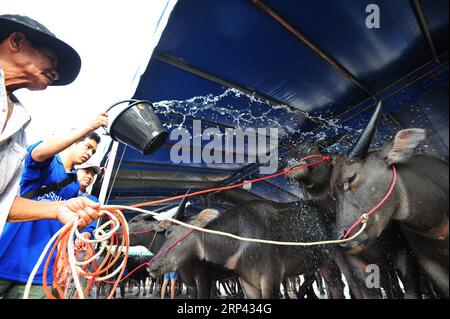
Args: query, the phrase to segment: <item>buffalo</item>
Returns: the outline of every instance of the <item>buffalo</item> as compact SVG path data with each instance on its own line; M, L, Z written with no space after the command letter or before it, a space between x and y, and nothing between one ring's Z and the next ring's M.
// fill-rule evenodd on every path
M354 257L348 257L356 267L366 268L368 264L377 264L380 268L380 280L388 298L421 298L418 267L415 257L397 224L393 221L380 237L373 240L364 247L359 247L350 251ZM316 202L321 212L334 227L336 221L336 203L331 194L330 182L333 170L332 160L335 159L333 155L327 154L331 159L299 170L292 170L285 175L287 179L297 182ZM285 156L278 169L286 171L307 164L304 158L311 155L324 155L324 150L345 138L338 136L326 140L294 146ZM405 290L404 296L397 279L397 272L401 276Z
M179 269L194 258L222 266L235 271L240 277L247 298L272 298L279 288L283 278L300 274L314 273L317 269L329 269L335 259L346 277L351 279L352 275L347 269L339 246L325 245L304 247L292 246L283 246L241 241L215 234L195 231L167 251L154 261L150 267L151 273L156 276L168 271ZM315 201L301 201L293 203L278 203L266 200L253 200L226 211L219 215L210 210L203 211L197 218L195 225L213 230L231 233L239 236L279 241L302 242L322 241L330 238L332 229L323 221ZM344 298L343 291L343 284L340 278L333 277L331 271L321 271L330 289L333 298ZM185 226L173 225L166 232L167 241L160 250L165 249L188 232ZM355 295L361 296L360 292L354 291Z
M348 249L358 249L380 236L391 221L396 221L411 247L423 272L429 279L442 297L449 298L449 205L448 201L449 191L449 167L447 162L437 157L416 152L419 144L427 138L426 130L415 128L400 130L391 141L379 149L368 152L374 134L381 110L381 103L379 103L371 119L358 140L347 155L336 158L331 179L331 192L336 201L336 231L339 238L348 231L350 226L360 218L361 214L368 212L387 194L393 179L395 167L397 180L391 195L381 207L370 217L365 232L359 237L343 246Z
M194 259L177 270L180 277L187 287L189 299L201 299L212 298L214 295L214 281L223 278L227 278L235 276L234 274L217 267L209 263L202 262L198 260ZM144 214L136 216L129 221L129 231L130 245L140 245L144 246L153 253L156 254L167 240L166 235L166 230L172 224L167 221L156 221L152 215ZM176 213L173 218L180 221L189 222L185 215L185 210L187 202L187 197L180 204ZM121 229L117 232L121 235Z

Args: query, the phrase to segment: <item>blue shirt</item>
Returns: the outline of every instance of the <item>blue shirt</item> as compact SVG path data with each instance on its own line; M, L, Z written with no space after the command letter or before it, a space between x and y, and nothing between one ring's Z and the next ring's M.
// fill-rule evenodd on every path
M29 276L45 246L51 238L63 225L63 224L56 220L38 220L36 221L7 223L1 237L0 254L0 278L22 282L27 282ZM31 157L31 152L40 142L32 145L28 149L28 154L25 160L24 169L20 185L20 190L22 195L32 190L38 189L44 186L49 186L70 177L65 168L59 155L57 155L41 163L34 161ZM77 197L80 186L77 179L63 188L52 192L34 199L40 201L59 201ZM42 284L42 276L45 261L40 267L33 281L34 284ZM51 284L52 280L54 259L53 257L50 263L47 283ZM70 174L76 174L74 168Z

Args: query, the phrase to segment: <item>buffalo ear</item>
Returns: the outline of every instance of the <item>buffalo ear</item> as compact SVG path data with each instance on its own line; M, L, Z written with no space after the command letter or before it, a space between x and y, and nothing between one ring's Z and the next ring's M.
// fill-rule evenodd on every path
M211 209L205 209L198 214L196 218L195 225L198 226L202 227L204 226L214 219L218 217L219 213L217 210Z
M382 153L385 159L388 166L394 164L404 163L410 159L421 142L427 138L427 132L423 129L412 128L414 129L405 129L400 131L395 135L394 140L389 143L382 149Z
M170 221L164 220L160 222L154 227L154 230L157 232L162 232L168 230L166 229L172 225L172 223Z

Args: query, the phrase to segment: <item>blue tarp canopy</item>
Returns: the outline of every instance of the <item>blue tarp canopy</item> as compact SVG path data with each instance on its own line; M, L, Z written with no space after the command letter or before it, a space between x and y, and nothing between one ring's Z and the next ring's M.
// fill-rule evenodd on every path
M338 134L345 134L347 141L354 141L371 114L378 99L383 99L383 114L373 146L378 146L391 139L399 129L411 127L427 128L433 134L423 151L448 159L448 0L378 0L379 27L369 28L366 21L376 21L367 16L377 12L368 10L368 2L360 0L322 0L318 1L296 0L179 0L174 7L135 91L134 98L154 101L156 112L170 133L181 126L192 132L195 120L201 120L202 128L215 128L223 132L228 128L279 128L279 157L295 143L318 140ZM169 140L157 153L145 156L130 148L120 144L115 160L108 198L109 203L130 204L178 195L191 191L232 184L261 176L259 170L261 163L174 163L169 152L179 140ZM196 206L207 206L211 200L224 205L254 198L264 198L279 201L293 201L304 195L298 186L279 177L275 179L253 184L250 189L237 189L197 199ZM345 152L350 145L343 144L333 148L334 152ZM247 153L250 146L246 145L236 152ZM204 148L208 141L203 141L198 147Z

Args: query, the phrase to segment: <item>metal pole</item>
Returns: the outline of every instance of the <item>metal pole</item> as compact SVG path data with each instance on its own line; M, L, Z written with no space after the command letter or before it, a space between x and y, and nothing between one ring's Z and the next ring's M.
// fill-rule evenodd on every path
M105 201L108 188L112 173L115 160L119 143L120 142L114 141L113 140L108 160L107 159L107 164L102 184L99 196L99 202L102 204L106 204ZM102 221L102 217L100 217L97 221L97 223L96 228L97 228L101 225ZM96 243L94 250L95 248L96 250L97 244Z
M103 201L105 201L108 188L112 173L115 160L119 143L120 142L114 141L110 152L107 166L105 172L100 192L99 197L99 198L100 203L107 204Z
M435 49L431 35L421 6L419 0L412 0L412 4L421 30L424 36L431 51L433 58L436 62L441 63L437 55L436 49Z

